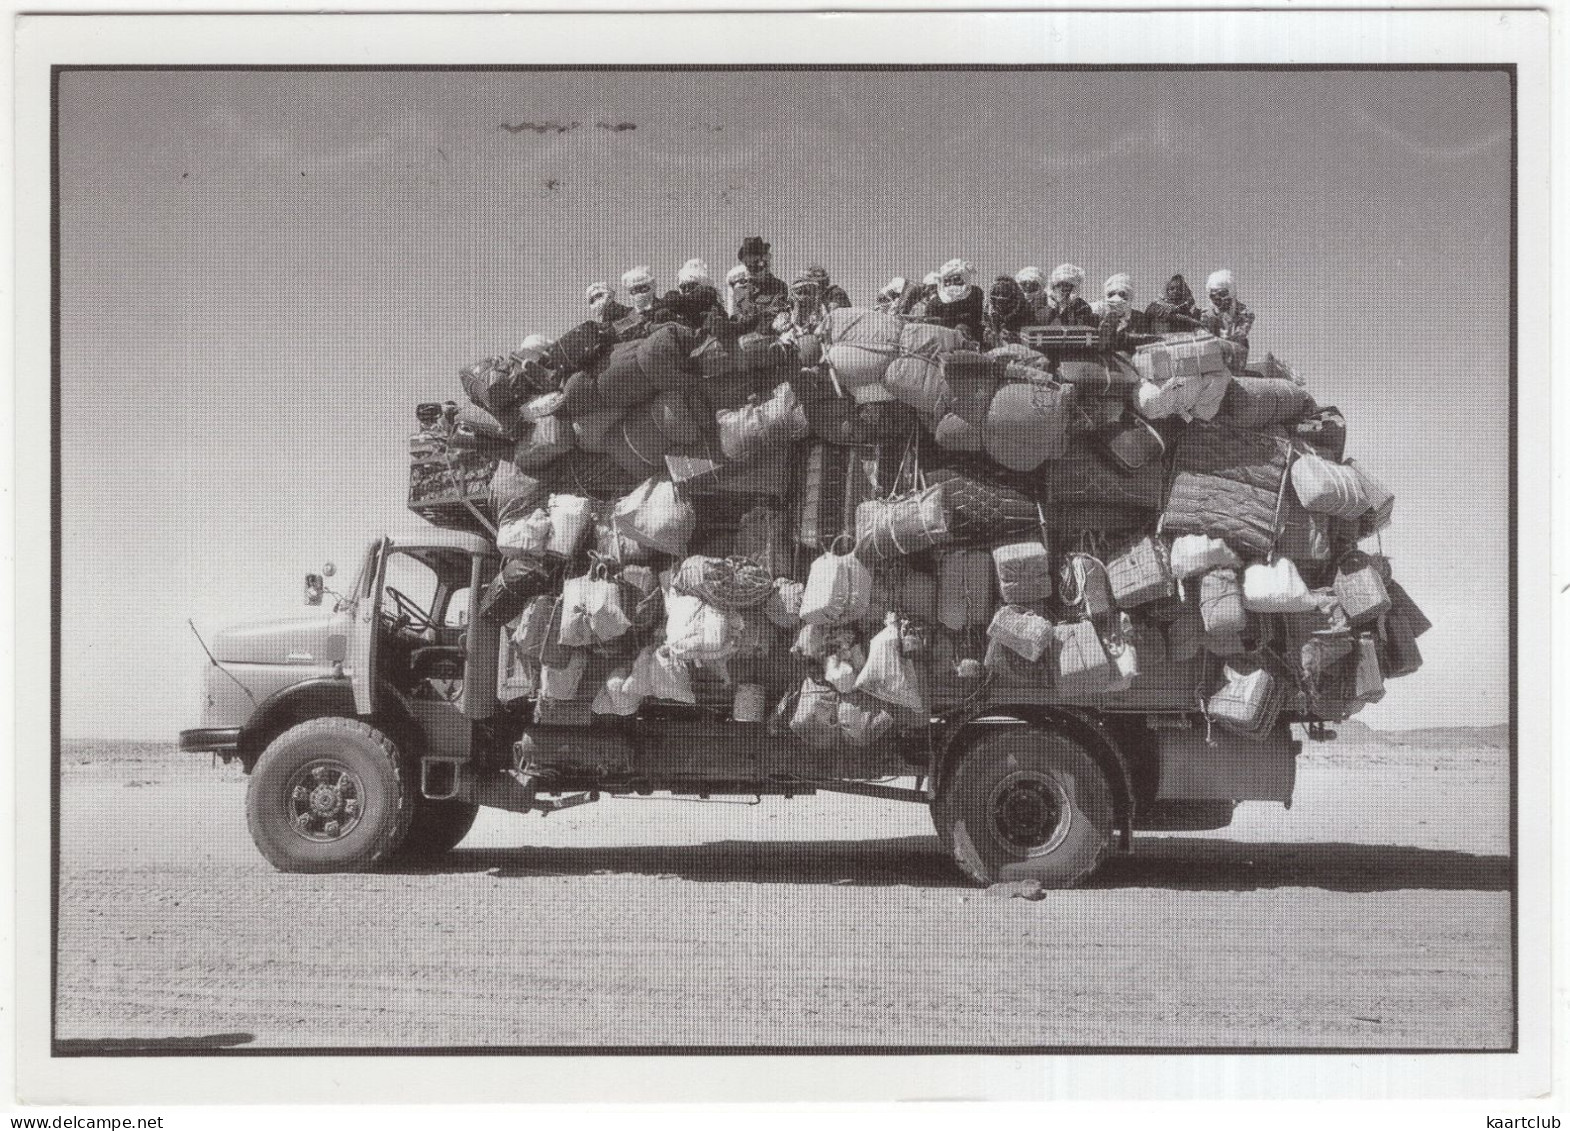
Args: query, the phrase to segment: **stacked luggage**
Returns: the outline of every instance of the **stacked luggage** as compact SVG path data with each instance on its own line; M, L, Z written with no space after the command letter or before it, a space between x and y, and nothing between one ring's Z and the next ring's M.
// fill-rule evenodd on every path
M438 524L478 528L494 539L506 564L482 597L481 614L507 625L504 687L544 724L587 726L599 718L699 709L794 735L819 752L867 748L950 712L1004 700L1079 704L1103 709L1193 711L1234 732L1264 737L1280 718L1342 720L1383 695L1383 681L1416 671L1425 618L1367 542L1392 520L1393 494L1345 452L1346 421L1273 356L1245 371L1215 337L1178 333L1120 352L1088 340L982 350L957 332L870 310L834 310L816 335L787 343L763 334L728 341L669 323L627 342L597 322L461 371L467 404L423 405L411 450L410 507Z

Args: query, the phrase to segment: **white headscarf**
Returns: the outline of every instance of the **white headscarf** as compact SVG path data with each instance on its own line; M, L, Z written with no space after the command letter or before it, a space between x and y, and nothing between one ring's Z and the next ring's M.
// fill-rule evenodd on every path
M518 352L537 358L543 356L551 347L553 341L540 334L534 333L527 336L518 347Z
M934 287L939 284L941 277L940 272L936 271L932 271L923 277L923 286Z
M1054 288L1060 283L1065 282L1072 283L1076 293L1082 290L1085 278L1084 270L1071 263L1064 263L1054 268L1048 280L1049 287Z
M596 281L588 286L585 291L585 297L588 302L591 313L598 317L606 304L614 298L615 290L606 281Z
M896 276L889 281L878 293L878 298L895 299L903 294L907 286L907 281L904 277Z
M728 315L732 316L736 315L736 304L735 283L748 279L749 274L745 266L739 263L729 270L726 275L726 303Z
M945 263L939 270L939 299L947 304L959 301L967 295L974 281L975 269L971 263L958 257ZM948 284L943 281L953 275L959 275L962 281L958 284Z
M634 310L645 311L651 308L654 302L653 288L655 281L651 268L646 265L640 265L625 272L621 278L622 285L629 289L629 302ZM651 289L641 294L632 292L632 287L646 285Z
M697 282L710 286L714 286L707 263L700 258L696 257L687 261L677 273L677 279L678 285L688 282Z
M1207 279L1206 285L1207 297L1209 291L1223 286L1227 288L1234 309L1240 304L1234 275L1230 269L1221 269L1211 273ZM1210 305L1214 307L1213 300Z
M1132 295L1133 283L1131 276L1126 273L1118 273L1109 277L1104 284L1102 304L1108 312L1120 315L1127 313L1131 307L1131 298L1115 297L1110 293L1116 290L1128 290Z
M1014 276L1015 281L1023 285L1028 282L1035 282L1044 289L1046 285L1046 278L1040 267L1028 266L1019 270Z

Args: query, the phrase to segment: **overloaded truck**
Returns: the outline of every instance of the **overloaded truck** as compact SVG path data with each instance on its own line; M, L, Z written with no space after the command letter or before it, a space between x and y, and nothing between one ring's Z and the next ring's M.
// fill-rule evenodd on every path
M409 508L428 525L372 541L347 587L308 574L307 603L334 602L330 614L233 626L208 639L202 726L180 734L182 750L215 752L248 771L248 825L263 856L285 872L361 870L450 851L485 807L536 814L629 795L796 797L832 792L926 805L961 880L1074 885L1142 830L1221 829L1244 800L1291 804L1299 745L1383 695L1385 680L1416 670L1425 620L1379 553L1363 548L1392 517L1393 495L1345 453L1346 420L1273 356L1250 368L1246 348L1197 331L1123 338L1090 328L1030 327L987 350L955 330L877 310L837 309L810 333L733 335L634 316L617 325L592 322L462 370L466 400L420 404L410 449Z

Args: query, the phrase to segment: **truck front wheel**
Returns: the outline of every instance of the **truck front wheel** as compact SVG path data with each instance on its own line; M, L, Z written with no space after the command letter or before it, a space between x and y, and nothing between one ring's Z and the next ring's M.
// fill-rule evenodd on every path
M992 730L961 752L958 764L931 809L941 839L968 877L981 884L1033 880L1049 888L1068 888L1088 877L1107 855L1113 843L1114 817L1112 793L1104 774L1084 748L1059 733L1027 727L1009 727Z
M387 859L398 847L408 831L413 814L412 786L400 769L400 754L390 739L374 728L351 718L327 717L309 720L284 732L267 747L251 776L247 797L247 819L253 839L261 853L280 871L315 873L364 871Z

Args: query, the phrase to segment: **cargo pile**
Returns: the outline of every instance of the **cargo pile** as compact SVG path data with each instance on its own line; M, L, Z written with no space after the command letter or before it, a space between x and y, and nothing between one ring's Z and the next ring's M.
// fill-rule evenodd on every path
M435 523L484 531L505 561L482 599L482 614L506 625L505 693L543 724L574 726L676 706L791 733L818 751L865 747L943 716L1001 701L1193 712L1240 734L1265 735L1278 719L1341 720L1382 697L1384 681L1416 671L1426 618L1392 576L1388 559L1361 546L1392 521L1393 494L1345 451L1346 421L1336 409L1318 405L1296 373L1272 357L1245 369L1246 353L1202 332L1167 334L1116 350L1092 328L1025 329L1021 342L984 352L959 331L877 310L833 309L814 336L710 336L671 321L633 336L596 321L462 370L465 402L420 405L408 505Z

